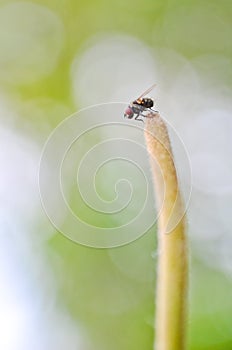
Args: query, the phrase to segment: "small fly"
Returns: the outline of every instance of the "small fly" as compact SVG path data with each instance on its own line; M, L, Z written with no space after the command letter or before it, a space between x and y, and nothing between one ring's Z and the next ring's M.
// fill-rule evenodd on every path
M126 109L124 113L124 117L130 119L135 118L135 120L138 120L143 122L143 119L138 117L147 117L147 115L143 114L144 112L148 111L152 111L157 113L157 111L155 111L151 108L154 106L154 102L153 99L149 98L144 98L144 96L148 94L156 85L157 84L153 84L153 85L138 97L135 101L131 102L129 106Z

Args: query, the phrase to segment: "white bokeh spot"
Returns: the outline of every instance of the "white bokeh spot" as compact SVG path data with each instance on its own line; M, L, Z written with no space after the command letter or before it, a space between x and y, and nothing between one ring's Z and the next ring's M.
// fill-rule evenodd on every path
M74 99L78 106L87 106L99 103L110 102L122 102L121 97L127 93L129 97L139 94L141 89L146 89L156 81L156 69L150 48L135 38L123 35L105 35L94 36L86 45L82 52L77 55L72 65L71 76L73 87L73 91Z

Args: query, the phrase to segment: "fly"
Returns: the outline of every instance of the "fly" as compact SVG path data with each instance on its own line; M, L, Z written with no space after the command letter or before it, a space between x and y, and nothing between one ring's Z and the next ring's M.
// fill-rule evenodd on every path
M138 120L143 122L143 119L139 117L147 117L147 115L143 114L144 112L148 111L152 111L157 113L157 111L155 111L151 108L154 106L154 102L153 99L146 97L148 98L144 98L144 96L148 94L156 85L157 84L153 84L151 87L144 92L134 101L129 104L124 113L124 117L130 119L135 118L135 120Z

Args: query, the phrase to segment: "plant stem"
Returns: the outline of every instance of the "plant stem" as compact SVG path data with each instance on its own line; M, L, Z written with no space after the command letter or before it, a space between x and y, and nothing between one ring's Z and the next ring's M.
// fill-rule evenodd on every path
M186 316L187 282L187 268L188 264L187 251L187 243L185 229L184 206L183 208L178 181L170 141L166 125L158 113L151 113L146 120L145 135L148 150L150 157L155 188L155 193L157 208L159 212L158 225L158 266L157 281L156 304L156 316L155 350L182 350L186 348Z

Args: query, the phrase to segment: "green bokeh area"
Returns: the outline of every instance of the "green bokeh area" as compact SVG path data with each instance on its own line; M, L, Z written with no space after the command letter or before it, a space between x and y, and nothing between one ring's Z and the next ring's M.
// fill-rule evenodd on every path
M74 101L69 70L77 53L81 54L90 38L99 34L110 34L131 35L154 49L158 47L174 50L188 59L192 59L200 55L219 55L231 64L232 52L231 30L232 2L227 0L217 1L196 1L148 0L142 1L120 0L111 2L104 0L88 1L62 0L30 1L30 3L42 5L57 15L62 21L64 28L63 45L56 66L47 74L31 82L22 81L16 84L0 76L0 88L8 98L19 117L16 122L18 130L26 133L30 130L36 130L40 135L40 146L56 125L79 108L78 101ZM152 349L155 335L154 322L155 307L154 303L156 278L157 249L156 226L136 241L122 247L107 249L95 249L82 246L74 243L55 231L44 246L48 266L52 269L57 287L57 302L66 308L76 323L78 332L82 332L89 341L88 350L131 350ZM232 331L231 327L232 311L232 280L225 273L210 266L195 256L193 247L191 254L188 335L189 350L232 350ZM212 71L208 70L207 65L200 67L203 75L216 84L232 86L232 72L227 70L227 66L216 65ZM100 215L96 219L101 227L114 225L108 216ZM78 212L78 204L73 199L72 206ZM1 0L0 7L13 3ZM84 208L83 217L89 215ZM102 183L102 192L107 191ZM32 226L37 227L39 222L35 222Z

